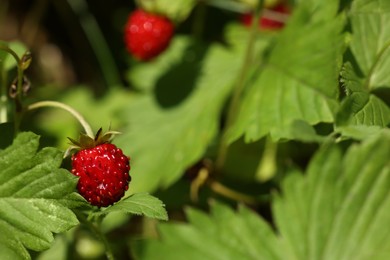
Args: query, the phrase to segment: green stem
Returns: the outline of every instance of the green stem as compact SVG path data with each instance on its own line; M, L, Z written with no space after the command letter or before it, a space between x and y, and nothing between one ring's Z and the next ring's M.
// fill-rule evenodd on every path
M109 47L108 43L105 38L94 16L90 13L87 1L83 0L67 0L68 3L74 13L78 16L79 22L81 26L96 57L107 85L110 87L116 87L120 85L121 81L117 66Z
M248 11L248 6L245 4L239 1L215 0L207 0L206 2L208 5L216 7L222 9L228 10L234 12L240 13L244 13Z
M258 10L256 12L255 18L252 23L251 28L250 36L245 55L243 65L241 68L238 78L237 83L234 89L230 103L228 108L226 125L223 130L222 137L219 148L218 156L216 160L216 166L217 172L220 172L222 169L226 159L228 147L227 132L236 120L237 115L241 96L245 86L245 80L252 60L255 40L256 35L258 31L258 22L260 18L260 11L264 1L260 1Z
M8 110L7 108L8 100L6 95L1 95L0 98L0 124L8 122Z
M105 245L106 251L106 256L108 260L115 260L115 258L110 245L106 237L105 236L98 227L99 226L95 225L89 220L87 218L83 213L77 212L76 213L76 214L81 223L87 226L93 234L97 236L103 243Z
M0 45L0 50L2 50L6 52L7 52L13 56L17 63L18 64L22 63L21 62L19 57L18 56L12 49L5 45Z
M0 66L0 85L1 83L0 90L0 123L5 123L9 121L8 114L8 98L7 79L7 75L4 68L4 63L1 63Z
M21 121L22 115L22 111L23 109L21 97L23 85L23 77L24 71L21 67L19 61L17 68L17 81L16 94L14 99L15 101L15 133L17 133L19 129Z
M15 103L15 134L17 133L20 125L21 119L21 114L23 109L22 104L21 96L23 89L23 77L24 73L23 60L20 59L16 52L15 52L10 48L9 47L4 45L0 45L0 50L2 50L12 55L15 60L17 63L17 82L16 91L14 99Z
M214 191L216 193L228 198L232 199L236 201L241 202L252 205L254 205L258 202L255 198L250 196L246 194L244 194L229 188L222 184L216 181L213 181L209 183L209 185L210 189Z
M261 182L263 182L267 181L273 177L275 176L277 169L276 159L277 155L277 151L278 147L276 143L273 142L270 136L267 136L265 140L265 144L263 154L260 160L257 170L256 169L255 179Z
M200 1L196 7L195 12L194 18L192 26L192 32L193 36L197 39L202 39L202 37L204 29L206 13L206 4Z
M84 118L81 114L71 107L67 105L60 102L54 101L40 101L30 105L27 107L27 111L28 111L43 107L54 107L63 109L67 111L75 117L80 123L84 129L86 134L93 138L94 134L91 127Z

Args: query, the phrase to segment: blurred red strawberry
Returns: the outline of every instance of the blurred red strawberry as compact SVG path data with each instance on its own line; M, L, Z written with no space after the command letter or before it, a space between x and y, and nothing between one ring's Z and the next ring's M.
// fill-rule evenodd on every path
M259 28L263 30L277 30L283 28L288 17L291 12L291 10L289 6L284 3L281 3L269 9L264 9L261 17L259 23ZM249 26L251 25L253 18L253 14L249 13L242 15L240 20L244 25Z
M160 15L149 13L141 9L137 9L129 15L125 28L124 35L124 39L128 52L140 60L147 61L157 56L167 48L170 42L174 32L174 24L166 17Z

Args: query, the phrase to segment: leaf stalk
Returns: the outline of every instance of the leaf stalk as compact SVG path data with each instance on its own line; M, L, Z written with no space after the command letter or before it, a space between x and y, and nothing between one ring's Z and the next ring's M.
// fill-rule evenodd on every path
M29 111L39 108L46 107L51 107L60 108L70 113L76 119L77 119L84 129L86 134L91 137L93 138L94 134L91 127L82 115L77 111L68 105L65 104L60 102L54 101L39 101L28 106L27 109Z
M98 227L97 225L96 225L87 218L83 213L77 212L76 213L76 214L80 222L86 226L87 226L90 231L98 238L102 241L106 249L106 256L108 260L115 260L115 258L110 245L106 237L105 236Z
M263 5L263 1L260 1L253 20L251 26L250 36L247 47L245 55L243 64L239 73L237 82L235 87L233 91L232 97L228 107L227 119L226 124L224 128L222 133L222 137L220 142L218 154L216 161L216 168L217 172L221 172L225 162L227 154L229 144L227 138L227 132L236 120L238 114L239 106L241 98L245 85L245 80L251 64L252 60L256 35L258 31L258 23L261 16L261 10Z

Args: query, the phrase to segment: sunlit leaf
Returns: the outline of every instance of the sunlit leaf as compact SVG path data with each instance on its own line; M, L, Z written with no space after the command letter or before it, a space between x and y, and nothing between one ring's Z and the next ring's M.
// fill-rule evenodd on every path
M53 240L53 234L65 231L78 224L78 220L71 210L64 206L65 198L74 192L78 179L64 169L59 169L62 159L62 153L52 148L44 148L38 151L39 137L34 134L26 132L18 135L11 146L4 150L0 150L0 225L1 229L0 240L3 245L24 258L30 258L26 248L39 251L49 248Z
M390 34L387 29L390 24L390 7L389 3L385 1L373 0L366 1L357 0L352 3L350 15L351 27L352 32L351 37L350 48L357 65L353 67L350 62L345 63L342 73L342 80L347 96L343 101L336 122L338 126L355 125L368 125L387 126L390 122L390 109L386 103L378 96L371 91L378 88L387 89L390 87L390 74L387 72L390 65Z
M390 87L390 74L387 72L390 65L390 33L387 29L390 25L390 5L388 1L372 0L355 0L351 7L350 15L352 31L351 38L351 49L365 78L365 86L370 89L380 87Z
M387 104L375 95L370 93L364 84L364 79L357 76L351 64L346 62L341 73L343 86L347 95L342 102L336 119L336 123L337 127L352 125L363 125L372 126L370 125L385 127L390 121L390 109Z
M358 140L362 140L370 136L378 134L379 132L383 130L383 128L378 126L358 125L347 125L349 126L345 126L337 127L336 131L341 134L341 139L348 139L350 138Z
M343 19L327 11L328 17L320 19L304 4L298 6L285 29L277 40L263 69L259 74L243 99L236 123L229 131L229 139L232 141L244 134L246 141L255 141L269 133L276 139L284 137L291 138L291 134L285 131L293 121L302 120L312 125L321 122L332 122L338 91L338 70L341 58L343 42L341 31L343 24Z

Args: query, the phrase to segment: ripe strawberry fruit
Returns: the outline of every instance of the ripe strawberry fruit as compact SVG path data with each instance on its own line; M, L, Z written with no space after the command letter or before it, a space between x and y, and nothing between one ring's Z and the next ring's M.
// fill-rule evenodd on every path
M113 204L121 199L128 188L128 184L131 179L129 175L130 166L128 157L124 155L121 149L110 143L113 135L118 132L110 131L101 135L101 128L94 139L86 135L81 135L79 142L69 138L74 145L69 149L76 149L80 150L71 157L72 163L72 173L79 177L77 188L80 194L92 205L100 207L105 207Z
M168 47L174 32L174 25L168 18L159 15L148 13L140 9L135 9L129 16L125 26L124 39L128 52L138 59L145 61L149 60L157 56Z

